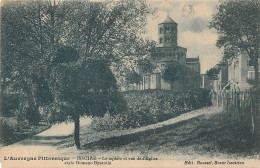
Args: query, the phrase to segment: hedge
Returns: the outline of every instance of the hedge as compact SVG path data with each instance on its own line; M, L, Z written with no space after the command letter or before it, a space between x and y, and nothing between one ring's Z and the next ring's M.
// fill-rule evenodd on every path
M199 89L195 90L179 90L175 91L161 90L153 90L131 91L123 92L124 97L127 102L127 110L116 116L112 116L108 114L101 118L94 118L92 124L92 128L99 131L101 130L124 129L133 128L147 125L152 124L166 120L172 118L189 111L212 105L209 90Z

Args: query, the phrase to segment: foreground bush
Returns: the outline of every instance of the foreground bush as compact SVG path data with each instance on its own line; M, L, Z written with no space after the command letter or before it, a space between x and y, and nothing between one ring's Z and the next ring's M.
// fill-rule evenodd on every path
M113 116L107 114L102 118L94 118L92 124L92 128L99 131L102 130L125 129L138 127L156 123L172 118L189 111L201 108L207 106L211 106L211 101L208 90L197 89L199 90L191 90L185 91L181 90L179 91L157 90L132 91L124 92L123 95L127 102L127 110L123 112L119 115Z
M36 126L37 125L32 125L27 121L22 121L18 118L14 117L1 117L0 120L0 146L9 145L13 143L17 142L23 139L27 138L40 132L50 127L51 126L44 123L42 123Z

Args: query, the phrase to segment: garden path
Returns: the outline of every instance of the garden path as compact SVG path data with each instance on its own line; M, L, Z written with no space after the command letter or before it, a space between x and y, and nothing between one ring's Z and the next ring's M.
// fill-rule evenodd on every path
M145 132L151 130L152 130L170 125L173 125L178 123L184 121L197 117L204 115L208 115L209 116L223 111L222 108L212 107L205 107L201 109L194 110L190 112L185 113L173 118L165 121L150 125L137 128L130 129L124 130L113 130L108 132L110 133L104 132L106 131L94 132L90 131L87 136L87 139L82 140L82 143L87 142L89 146L90 145L97 143L99 143L100 139L102 141L106 139L115 137L126 136L133 134Z
M204 108L196 110L194 110L190 112L182 114L174 118L158 123L142 127L131 130L129 130L128 134L135 133L152 129L154 129L166 126L166 125L170 125L193 118L203 115L207 114L209 115L218 113L224 110L220 109L222 108L212 107L204 107ZM126 134L126 133L127 132L123 133Z
M73 131L74 127L73 123L63 123L54 125L49 129L32 137L2 148L0 151L0 160L3 166L3 156L17 156L19 157L32 156L60 156L58 155L65 152L60 150L62 149L57 149L54 145L58 142L60 142L69 136L72 136ZM126 130L122 131L118 131L114 134L109 134L108 137L101 137L103 138L107 138L111 137L111 135L115 136L119 136L131 134L161 127L168 125L170 125L193 118L206 114L212 114L220 112L222 110L214 107L206 107L201 109L200 109L189 112L163 122L142 127L134 129ZM85 126L91 123L91 118L81 118L81 126Z

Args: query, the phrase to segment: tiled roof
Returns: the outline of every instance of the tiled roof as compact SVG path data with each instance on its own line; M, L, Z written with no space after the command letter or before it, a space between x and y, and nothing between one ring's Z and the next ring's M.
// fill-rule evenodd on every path
M176 22L172 19L168 16L170 15L168 15L165 21L164 21L160 24L167 23L175 23L176 25Z
M175 59L173 58L172 58L167 57L163 58L157 61L160 62L171 62Z
M199 57L195 58L186 58L186 63L199 63Z

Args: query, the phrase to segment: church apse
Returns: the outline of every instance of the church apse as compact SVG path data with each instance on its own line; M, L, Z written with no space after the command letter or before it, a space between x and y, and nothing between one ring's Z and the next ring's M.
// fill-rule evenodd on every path
M169 16L163 22L158 24L158 43L156 47L151 52L151 61L155 67L152 73L142 74L143 79L141 83L136 87L141 90L152 89L163 89L167 90L174 89L191 89L200 88L200 62L199 57L189 58L186 57L187 49L178 45L177 33L178 31L178 24ZM170 64L177 63L187 68L184 72L182 72L180 79L174 82L173 87L175 88L171 88L170 82L165 81L162 77L164 71Z

